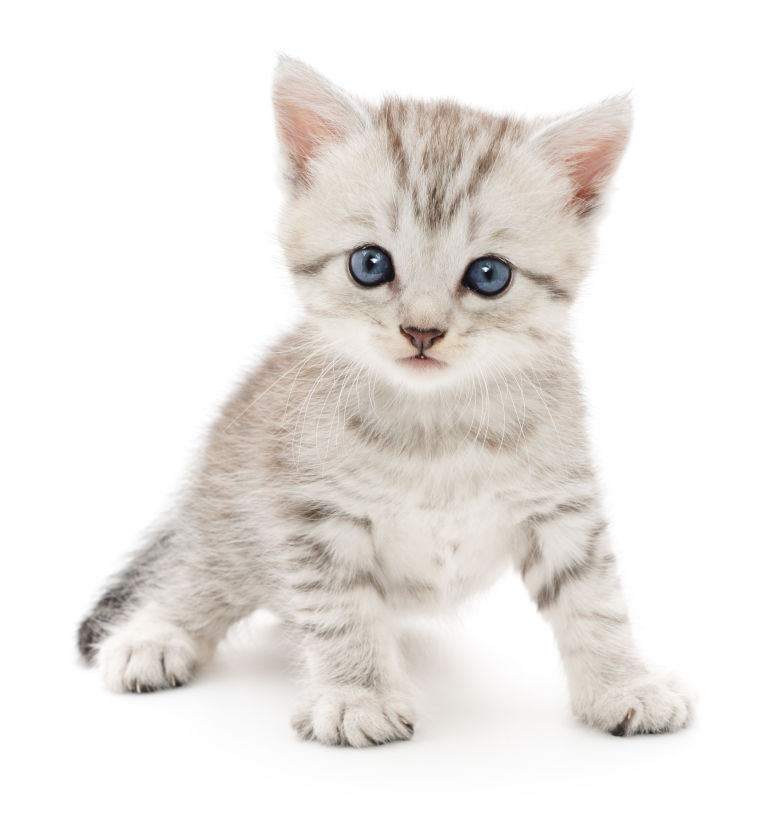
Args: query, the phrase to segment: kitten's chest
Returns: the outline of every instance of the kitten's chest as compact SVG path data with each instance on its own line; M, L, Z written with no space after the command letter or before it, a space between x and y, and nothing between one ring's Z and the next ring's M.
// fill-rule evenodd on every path
M510 562L515 519L499 500L476 497L448 507L429 508L405 501L395 508L382 510L373 521L373 535L376 558L392 602L404 607L440 606L460 599L491 584Z

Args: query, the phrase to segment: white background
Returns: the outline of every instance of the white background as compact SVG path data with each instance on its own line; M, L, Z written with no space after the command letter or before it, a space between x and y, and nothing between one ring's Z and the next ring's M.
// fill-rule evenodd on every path
M756 3L383 2L55 2L24 1L0 6L0 351L2 355L2 744L5 821L475 821L763 821L764 736L765 416L765 60ZM447 622L411 629L408 650L420 690L421 719L413 742L364 751L334 750L296 741L288 723L295 690L277 628L264 618L235 631L212 668L187 689L142 696L108 695L96 674L78 665L74 649L75 626L105 581L167 502L227 389L272 339L294 322L296 308L274 236L279 203L270 102L271 74L278 51L299 56L359 95L448 96L496 111L555 113L631 89L637 124L603 231L598 264L575 310L574 325L592 412L592 431L627 593L642 648L689 680L701 695L698 724L681 734L619 740L581 727L571 719L553 639L513 575Z

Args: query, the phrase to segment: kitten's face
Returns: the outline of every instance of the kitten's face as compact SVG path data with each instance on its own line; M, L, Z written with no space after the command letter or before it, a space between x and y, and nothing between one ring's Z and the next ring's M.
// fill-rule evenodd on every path
M358 104L295 61L282 61L274 88L280 133L289 158L288 173L292 181L282 225L282 240L306 307L329 346L396 383L421 389L459 382L473 375L491 381L504 372L531 366L552 355L574 292L590 261L595 208L604 182L617 162L629 131L626 101L614 101L569 120L545 125L489 116L453 104L388 101L376 109Z

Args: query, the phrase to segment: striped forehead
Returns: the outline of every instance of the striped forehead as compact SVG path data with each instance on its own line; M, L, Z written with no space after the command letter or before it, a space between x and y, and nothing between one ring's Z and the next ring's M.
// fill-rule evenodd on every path
M446 102L427 103L387 99L379 110L378 122L384 133L387 150L395 171L395 180L400 198L410 206L415 219L427 230L434 232L449 226L462 209L480 189L492 171L504 144L520 139L523 127L519 121L468 110L457 104Z

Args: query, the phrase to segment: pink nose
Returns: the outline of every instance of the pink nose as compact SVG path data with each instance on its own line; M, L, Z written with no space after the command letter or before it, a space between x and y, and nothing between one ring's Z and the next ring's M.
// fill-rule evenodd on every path
M430 348L439 340L445 336L447 330L431 329L425 330L414 327L404 327L400 326L400 331L412 344L421 353Z

